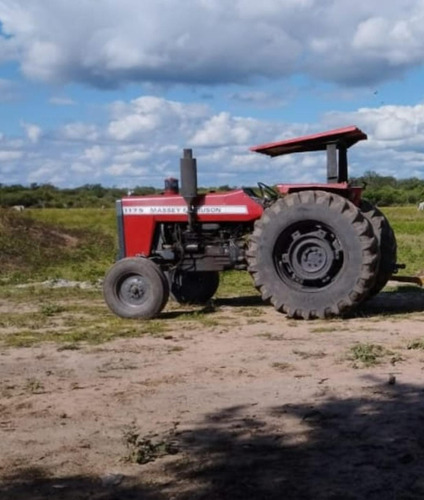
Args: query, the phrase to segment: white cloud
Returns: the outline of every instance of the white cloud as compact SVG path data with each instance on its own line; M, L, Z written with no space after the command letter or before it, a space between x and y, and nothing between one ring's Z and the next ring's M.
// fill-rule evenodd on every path
M27 136L31 143L36 144L38 143L43 133L41 127L35 124L30 123L22 122L22 126L25 130Z
M54 185L60 185L66 182L67 176L63 169L63 165L59 162L52 160L47 160L43 162L41 166L32 169L28 174L28 182L31 183L35 182L40 183L48 182Z
M171 101L161 98L149 96L145 96L134 100L128 104L120 102L115 103L111 108L112 114L114 118L108 126L108 133L111 138L120 141L144 141L156 136L159 130L161 134L166 133L170 136L175 136L178 132L186 129L205 117L207 110L205 106L197 104L183 104L175 101Z
M70 166L71 171L77 173L75 174L80 174L84 175L88 174L92 175L93 171L93 167L85 163L81 162L74 162L76 163L72 163L71 168Z
M109 133L112 138L119 140L133 139L144 134L143 133L151 131L158 128L160 121L159 117L152 115L132 114L112 122L109 127Z
M117 163L110 166L106 168L106 172L112 176L121 177L136 177L140 178L143 175L147 174L150 171L146 168L137 168L133 167L130 163Z
M352 148L350 152L351 174L357 176L367 170L375 170L381 174L402 177L413 175L424 177L424 105L408 106L388 106L361 108L354 112L334 112L324 115L320 123L288 123L235 116L227 112L218 113L204 105L190 104L145 96L128 102L115 103L111 106L109 119L101 125L83 122L65 124L58 132L46 130L34 141L28 133L22 138L11 138L5 135L0 142L0 170L7 182L55 182L68 186L97 182L104 184L131 187L138 184L161 186L163 178L171 175L179 178L179 162L183 148L193 147L198 163L199 184L207 186L217 185L217 179L227 179L231 185L252 185L259 181L274 184L280 182L325 182L325 154L300 154L271 159L248 151L249 146L348 125L355 124L368 133L369 139ZM138 126L126 129L127 117L140 117L147 122L155 114L157 118L155 127ZM115 136L110 133L114 124Z
M423 59L422 49L423 49L422 39L424 34L424 12L422 3L420 9L408 14L407 18L404 14L396 19L390 19L380 16L376 17L372 17L360 23L353 39L353 47L376 57L382 56L389 63L395 66L399 65L415 63L422 63Z
M396 106L392 105L382 106L378 108L362 108L355 112L345 113L335 112L326 114L325 121L331 125L337 126L342 123L356 123L366 131L373 144L396 146L398 147L408 145L419 145L424 149L424 104L419 104L414 106Z
M223 112L212 117L204 123L203 127L194 134L190 141L195 146L203 146L212 147L236 144L246 144L250 139L252 134L251 129L255 123L255 120L247 118L238 118L232 117L228 112Z
M7 162L15 160L20 159L23 157L23 152L19 151L5 150L0 150L0 161L3 162Z
M85 159L92 164L97 165L102 163L108 156L108 152L105 148L98 145L95 145L94 147L88 148L85 149L83 157Z
M186 2L179 0L122 0L118 2L110 0L30 0L0 0L0 18L6 38L0 38L0 51L3 59L17 60L27 77L49 82L81 82L100 87L115 86L132 81L173 83L208 84L249 81L258 77L279 78L301 72L349 85L362 85L399 76L404 70L424 63L424 5L422 0L382 0L353 2L346 0L236 0L232 2L197 0ZM139 119L127 125L131 128L145 125Z
M345 113L335 112L327 114L324 118L324 125L332 127L344 124L354 123L367 133L369 140L361 143L353 148L350 154L355 160L351 163L351 174L357 176L367 170L373 170L382 175L390 175L398 178L414 176L424 178L424 105L420 104L413 106L383 106L376 108L361 108L355 112Z
M134 149L132 150L124 150L114 156L114 160L119 163L129 163L133 164L137 162L144 161L152 157L152 151L143 151Z
M88 124L81 122L75 122L64 125L60 131L60 135L63 139L67 140L88 142L92 142L98 140L99 136L99 132L96 125Z

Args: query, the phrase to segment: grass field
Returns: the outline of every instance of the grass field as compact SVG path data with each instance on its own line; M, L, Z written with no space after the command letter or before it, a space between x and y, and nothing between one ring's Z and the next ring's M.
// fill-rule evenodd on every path
M80 231L83 236L93 235L97 236L101 235L101 239L92 238L87 241L80 250L58 267L54 266L54 276L61 272L63 277L71 277L82 280L102 277L105 269L114 261L117 252L116 241L116 226L115 211L111 209L74 209L70 210L58 209L41 209L26 212L27 215L37 221L50 224L61 228L65 231ZM407 265L406 272L412 274L424 271L424 213L417 210L415 206L403 206L401 207L389 207L381 209L389 220L395 232L398 244L398 261ZM32 276L36 269L31 269ZM43 262L40 268L45 267Z
M407 265L405 273L413 274L418 273L424 274L424 213L417 210L415 206L389 207L382 209L392 226L395 233L398 245L398 262Z
M0 270L0 281L13 282L42 281L48 279L62 278L83 281L94 281L102 278L106 270L114 261L117 254L117 244L115 211L111 209L40 209L29 210L23 215L9 213L13 220L6 221L0 217L0 252L3 264ZM398 262L406 265L406 269L402 273L415 274L424 272L424 213L417 211L415 206L382 208L395 232L398 244ZM239 287L251 282L237 273L229 273L223 281L224 289L228 287L230 282L236 281L232 291L237 292Z
M105 234L114 238L116 237L116 217L114 209L85 208L83 209L40 209L28 210L25 214L39 221L72 229L97 230Z
M95 281L102 277L105 271L114 260L117 252L115 215L113 210L91 209L41 209L27 211L23 214L18 214L11 211L0 211L0 254L2 258L2 266L0 270L0 282L17 283L59 278L82 281Z

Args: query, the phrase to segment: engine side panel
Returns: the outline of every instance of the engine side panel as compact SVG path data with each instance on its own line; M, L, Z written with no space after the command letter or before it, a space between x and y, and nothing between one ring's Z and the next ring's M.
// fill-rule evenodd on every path
M157 223L183 223L187 222L187 205L181 195L171 194L161 195L123 198L121 203L125 249L123 253L125 257L131 257L139 255L146 257L150 256ZM250 223L261 217L264 208L240 189L226 193L211 193L199 196L196 201L197 213L197 221L201 223L220 223L227 222Z

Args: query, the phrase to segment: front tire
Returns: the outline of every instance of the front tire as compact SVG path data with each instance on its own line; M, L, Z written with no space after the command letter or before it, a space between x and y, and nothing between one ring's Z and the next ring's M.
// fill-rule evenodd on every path
M112 312L123 318L138 318L149 319L158 315L164 307L169 297L169 285L161 269L152 261L145 258L126 258L115 263L106 274L103 285L103 290L105 301Z
M348 311L365 299L374 285L379 261L378 243L370 224L353 203L338 195L322 191L305 191L288 195L276 201L262 216L256 223L247 254L249 269L255 284L261 293L263 300L270 300L277 310L285 313L290 317L309 319L331 317Z

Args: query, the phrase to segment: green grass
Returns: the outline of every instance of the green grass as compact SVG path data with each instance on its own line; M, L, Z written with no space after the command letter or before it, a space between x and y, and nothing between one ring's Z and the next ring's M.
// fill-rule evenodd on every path
M347 359L353 361L353 365L355 368L362 367L371 367L377 365L386 360L389 360L393 365L402 360L403 358L399 355L379 344L367 343L357 343L348 349Z
M3 306L7 305L10 312L3 312L0 316L0 346L28 347L44 342L53 342L71 349L76 348L81 344L98 344L118 338L128 338L144 336L164 336L172 326L172 319L163 321L159 319L144 321L123 320L110 313L103 301L100 290L70 289L52 289L39 286L34 286L23 288L0 286L0 301Z
M175 319L180 322L194 322L207 328L212 328L220 325L226 322L221 322L218 318L213 316L212 313L217 312L217 308L208 306L201 309L194 309L189 306L185 307L186 311L179 314Z
M34 210L19 214L0 209L0 254L2 258L2 265L0 269L0 283L18 283L59 278L82 281L95 281L104 275L106 269L113 261L117 252L114 224L111 211L104 213L100 210Z
M253 285L252 279L250 275L247 271L226 271L228 272L221 273L219 290L216 295L219 298L238 296L250 296L258 294Z
M4 309L0 317L0 347L28 347L45 342L57 343L60 349L76 349L85 344L99 344L119 338L135 338L143 336L150 336L166 338L176 329L192 332L208 328L222 327L228 324L228 320L224 317L213 314L218 310L212 304L206 307L182 306L172 302L161 318L149 320L128 320L117 317L109 311L103 300L101 290L95 289L61 288L48 288L37 284L22 288L11 285L7 286L2 285L0 289L0 303ZM177 352L181 349L172 345L169 352Z
M47 304L42 304L40 307L40 313L45 316L53 316L64 311L65 311L65 307L61 305L52 303L45 303Z
M0 331L0 336L3 346L10 347L29 347L46 342L51 342L59 344L65 344L68 349L78 348L80 344L87 344L96 345L120 338L136 338L141 336L150 335L155 336L164 334L168 329L165 323L157 321L144 322L137 324L133 322L130 324L123 322L107 320L102 323L99 318L95 318L91 324L83 327L65 327L61 329L55 328L50 324L38 329L21 329L15 332L4 335Z
M8 300L18 305L23 302L27 302L38 307L47 302L54 302L58 300L79 300L86 303L97 298L101 298L101 293L99 289L93 288L84 289L77 287L72 287L54 288L42 286L35 284L21 287L12 285L6 285L0 286L0 299Z
M407 349L410 350L424 350L424 339L416 339L412 341L410 341L407 345Z
M34 209L26 211L25 214L38 221L67 228L73 229L96 230L115 238L116 236L116 217L115 210L110 208L102 209L95 208L57 209Z
M398 262L406 264L406 269L399 272L412 274L417 273L424 273L424 213L417 210L416 206L401 207L388 207L382 209L392 226L395 233L398 245Z
M44 387L43 383L39 380L34 378L28 378L26 384L24 388L25 392L32 394L40 394L44 393Z
M167 455L173 455L179 452L178 446L175 437L175 429L173 429L161 437L157 435L145 436L141 436L134 424L132 424L123 430L123 440L128 452L126 456L124 457L126 461L137 464L146 464Z

